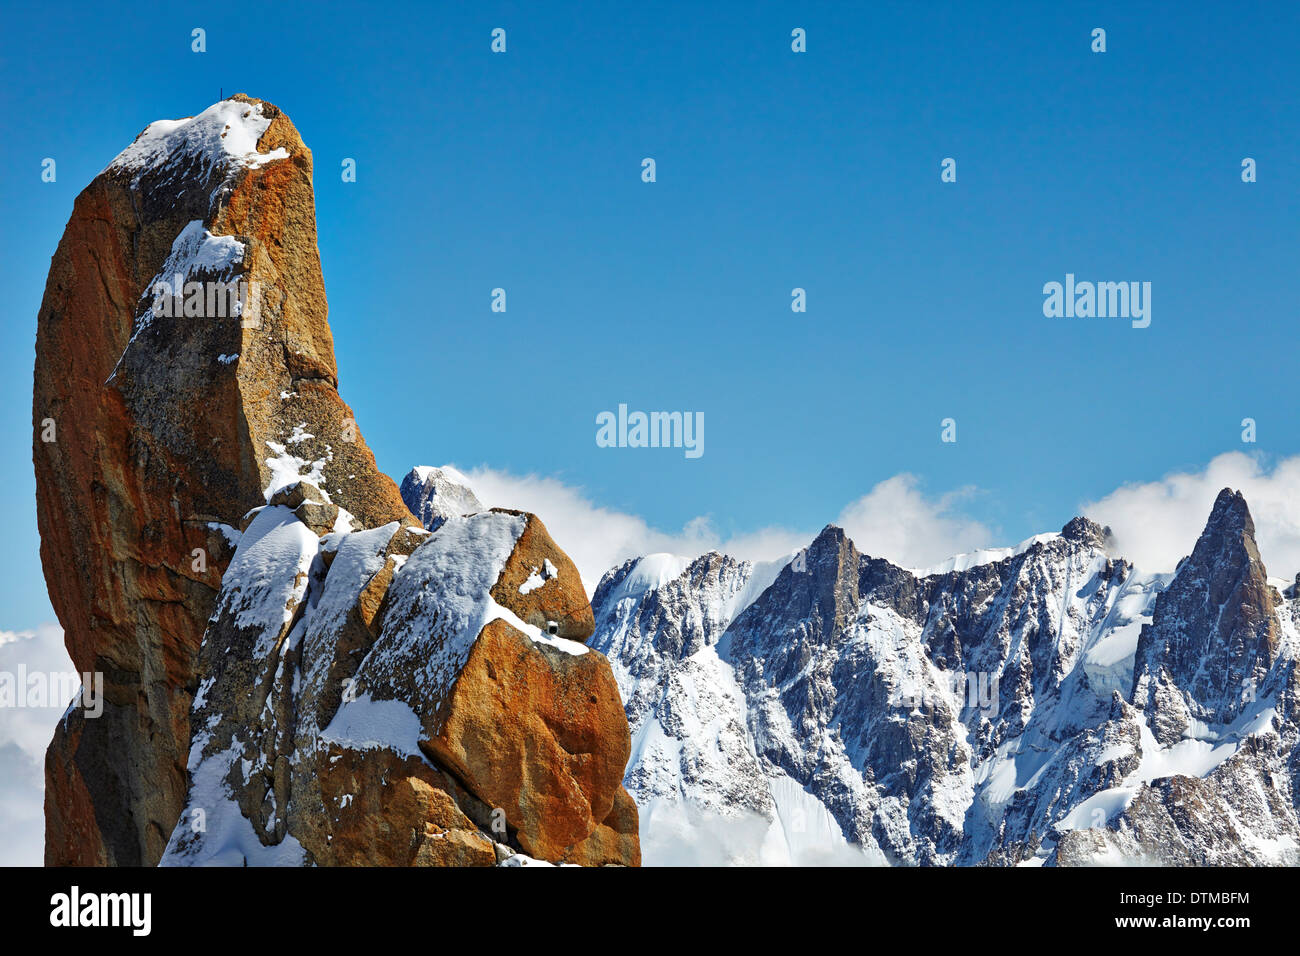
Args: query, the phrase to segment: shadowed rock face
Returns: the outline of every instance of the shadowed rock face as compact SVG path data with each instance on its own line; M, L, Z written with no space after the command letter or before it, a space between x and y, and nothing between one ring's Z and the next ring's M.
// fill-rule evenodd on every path
M493 842L461 811L487 783L470 777L449 783L426 755L345 746L302 736L302 703L292 688L312 630L311 664L320 668L310 707L335 711L381 630L388 589L426 539L390 479L379 471L340 395L316 240L311 154L286 116L271 104L237 94L189 120L153 123L81 193L53 260L38 323L33 407L38 516L46 581L77 669L104 673L105 713L91 721L74 709L61 723L47 754L47 864L151 865L163 858L183 808L208 809L194 782L216 739L244 749L251 769L219 781L260 846L282 846L300 828L305 862L495 862ZM519 516L519 533L492 573L529 576L528 550L547 553L559 576L542 587L495 598L525 629L559 620L557 639L582 639L591 633L591 612L571 564L532 516ZM311 621L333 559L349 536L363 529L386 529L369 560L357 558L333 588L345 612L326 623ZM362 850L385 801L366 794L366 786L402 778L402 828L429 840ZM333 832L294 802L294 780L318 780L304 790L304 806L346 786L348 812ZM587 744L611 760L626 759L627 726L597 722ZM614 793L589 793L585 822L563 821L564 832L591 834L611 815ZM455 682L407 685L408 708L447 706L420 694L453 694ZM547 671L544 653L523 633L529 665ZM191 740L192 713L212 722L216 733ZM635 862L633 840L600 862ZM592 680L618 698L592 654ZM271 613L250 613L270 596L281 602ZM224 579L232 560L247 570L236 581ZM217 283L235 285L238 303L223 294ZM328 855L318 851L337 834L340 847ZM264 562L251 562L257 548L270 549ZM518 848L503 830L495 842ZM316 760L332 747L333 764ZM186 283L202 284L196 301Z
M1180 564L1176 578L1156 601L1152 623L1143 628L1137 651L1132 700L1148 713L1156 739L1170 745L1182 738L1194 720L1215 724L1231 723L1256 696L1278 652L1279 628L1274 612L1274 594L1255 543L1253 522L1242 494L1225 489L1218 496L1210 516L1192 554Z

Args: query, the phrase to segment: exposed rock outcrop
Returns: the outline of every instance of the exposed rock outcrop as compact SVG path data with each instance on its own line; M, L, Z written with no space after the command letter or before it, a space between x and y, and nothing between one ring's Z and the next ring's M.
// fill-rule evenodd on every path
M636 813L619 785L630 742L616 686L605 659L580 644L592 631L592 616L574 566L531 514L488 512L422 529L367 449L350 409L340 398L316 240L311 154L286 116L269 103L237 95L187 120L153 123L82 192L54 259L39 319L34 398L37 499L45 575L75 665L105 674L105 713L91 721L72 708L47 752L47 864L262 863L492 864L520 850L550 861L637 863Z
M1183 560L1173 581L1155 603L1153 621L1144 628L1138 643L1132 700L1148 713L1156 739L1167 746L1181 740L1194 721L1216 724L1231 723L1255 698L1277 654L1280 637L1273 596L1254 538L1254 525L1242 494L1225 489L1219 493L1209 519L1191 555Z
M449 466L437 467L417 466L410 471L401 483L400 492L405 504L427 530L433 531L448 517L469 515L485 509L469 485L465 476Z

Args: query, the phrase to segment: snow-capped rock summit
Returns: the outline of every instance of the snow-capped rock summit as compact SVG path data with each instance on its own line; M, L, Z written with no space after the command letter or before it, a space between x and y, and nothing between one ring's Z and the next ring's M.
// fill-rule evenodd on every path
M1132 700L1145 711L1157 739L1168 746L1183 738L1195 722L1221 726L1236 720L1257 696L1279 651L1280 627L1274 608L1277 593L1267 584L1267 575L1254 540L1254 526L1243 495L1224 489L1218 496L1206 526L1190 556L1183 560L1173 581L1157 600L1152 624L1144 628L1139 642Z
M400 492L405 504L427 530L434 531L449 517L469 515L485 509L469 485L468 478L450 466L435 467L417 466L408 473L401 483Z
M446 469L421 477L423 528L375 462L341 396L317 248L311 154L286 116L271 104L237 94L188 119L153 123L81 193L53 261L38 324L33 413L57 427L57 440L34 442L42 563L70 654L79 670L104 674L104 714L94 720L70 708L47 752L47 864L494 864L523 854L550 862L637 864L637 809L620 783L631 743L618 689L606 659L584 645L594 621L576 569L534 514L482 509Z
M593 600L597 627L591 645L608 653L626 700L634 744L625 783L642 808L643 844L650 862L678 859L684 835L709 848L711 861L803 862L828 858L897 864L1072 864L1121 860L1295 863L1300 840L1296 817L1295 621L1300 605L1267 588L1244 499L1225 490L1193 552L1174 575L1146 575L1109 553L1108 531L1083 517L1008 552L916 573L861 554L839 528L829 527L746 601L735 600L753 579L746 564L716 553L674 565L654 557L652 574L630 561L606 574Z

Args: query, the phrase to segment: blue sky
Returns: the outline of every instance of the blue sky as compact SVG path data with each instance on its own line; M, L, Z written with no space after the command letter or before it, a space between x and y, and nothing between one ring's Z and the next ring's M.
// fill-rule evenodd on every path
M189 5L14 7L1 34L0 261L5 285L0 474L11 542L0 554L0 626L28 628L51 618L40 573L30 450L32 345L46 270L77 193L151 120L192 115L233 90L268 99L287 111L314 152L321 250L343 392L385 471L445 462L555 477L602 505L671 531L704 514L724 537L773 526L816 530L881 481L908 472L932 496L974 487L960 509L1006 543L1061 526L1080 506L1124 484L1197 469L1234 448L1273 462L1300 452L1295 356L1300 7L1293 4L1009 4L991 13L971 4L475 4L426 7L272 4L246 16ZM1070 271L1081 279L1152 282L1152 326L1138 331L1121 319L1045 319L1041 287ZM618 406L704 412L706 452L597 448L595 416ZM1258 420L1258 445L1240 443L1244 416ZM807 289L808 313L790 312L791 288ZM507 29L507 54L489 52L492 28ZM958 182L940 183L940 160L957 159ZM191 28L207 29L207 53L190 52ZM1240 161L1257 159L1258 183L1241 183ZM492 288L507 289L508 312L489 311ZM1107 53L1090 52L1092 28L1107 29ZM939 441L944 417L958 420L958 442ZM790 51L792 28L807 30L808 53ZM39 181L45 156L57 159L57 183ZM342 158L357 159L357 183L341 182ZM657 183L641 182L641 159L656 159Z

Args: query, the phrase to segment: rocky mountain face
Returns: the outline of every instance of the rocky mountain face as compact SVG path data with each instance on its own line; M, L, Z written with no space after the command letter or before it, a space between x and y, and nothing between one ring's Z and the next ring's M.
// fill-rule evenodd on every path
M1105 531L1082 517L993 561L954 561L938 573L912 572L861 554L839 528L829 527L774 574L713 552L689 563L659 556L630 561L606 574L592 600L597 630L590 644L608 655L626 700L633 747L625 783L642 810L643 844L650 862L678 859L684 841L713 842L712 858L749 862L855 862L913 865L1073 865L1103 862L1292 863L1299 861L1297 657L1300 603L1269 586L1244 499L1224 490L1195 549L1173 575L1146 576L1109 552Z
M406 506L428 531L436 530L447 518L466 515L486 510L468 485L468 480L461 474L449 466L439 468L416 466L403 480L400 487L400 494Z
M1137 668L1134 699L1148 713L1156 739L1168 746L1185 736L1194 722L1226 724L1239 717L1256 696L1278 654L1280 635L1275 606L1281 599L1269 584L1254 541L1254 525L1243 497L1225 489L1219 496L1210 519L1190 556L1183 561L1175 578L1157 606L1153 625L1144 631L1137 650Z
M39 317L33 402L38 515L46 580L76 668L104 674L105 714L92 720L70 706L46 755L47 864L133 865L158 863L487 864L528 858L589 864L639 862L636 808L620 783L629 750L628 726L606 658L584 646L594 621L575 568L535 516L476 507L441 509L435 532L421 526L365 445L350 408L341 400L316 242L311 154L284 113L268 103L237 94L190 119L153 123L82 192L55 255Z

